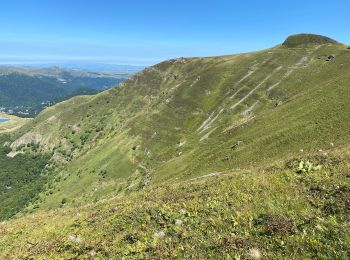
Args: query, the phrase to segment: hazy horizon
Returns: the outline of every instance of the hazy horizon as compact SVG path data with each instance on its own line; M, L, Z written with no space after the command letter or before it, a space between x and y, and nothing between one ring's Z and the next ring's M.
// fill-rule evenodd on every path
M25 0L15 0L11 1L3 1L0 16L1 27L0 32L2 39L0 43L0 63L7 64L81 62L148 66L170 58L214 56L241 53L265 49L280 43L290 34L303 33L312 33L325 35L344 43L348 41L348 30L350 23L348 18L349 2L341 0L333 1L331 11L327 1L295 1L288 3L277 1L262 2L257 0L236 2L226 0L216 1L188 1L180 0L172 3L156 0L144 2L138 1L123 1L101 0L97 5L92 1L50 1L38 0L34 2Z

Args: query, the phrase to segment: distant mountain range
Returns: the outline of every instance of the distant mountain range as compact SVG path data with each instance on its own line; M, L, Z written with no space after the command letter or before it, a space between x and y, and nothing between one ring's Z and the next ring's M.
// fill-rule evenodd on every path
M70 69L66 63L65 68L56 66L48 67L43 67L39 64L34 66L28 66L24 65L19 67L9 66L0 66L0 112L21 115L31 116L36 114L44 108L57 102L78 95L95 94L103 90L117 85L138 71L137 67L127 66L118 67L102 66L98 68L91 65L91 69L96 68L96 71L89 70L81 64L80 70L72 64Z
M29 70L41 69L45 69L49 68L58 67L62 69L83 71L88 72L96 72L110 74L133 74L142 70L146 67L145 66L131 65L123 65L110 63L96 62L88 62L76 61L62 62L56 61L58 62L18 62L2 61L0 58L0 67L10 67L25 68Z

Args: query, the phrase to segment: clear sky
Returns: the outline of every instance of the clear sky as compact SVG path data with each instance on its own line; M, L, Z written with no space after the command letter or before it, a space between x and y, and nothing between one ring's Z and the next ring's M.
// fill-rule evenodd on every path
M101 0L0 0L0 62L82 61L142 65L149 65L169 58L185 56L210 56L251 51L271 47L282 42L289 34L307 32L326 35L344 43L350 43L350 0L295 0L291 1L247 0L237 1L229 0Z

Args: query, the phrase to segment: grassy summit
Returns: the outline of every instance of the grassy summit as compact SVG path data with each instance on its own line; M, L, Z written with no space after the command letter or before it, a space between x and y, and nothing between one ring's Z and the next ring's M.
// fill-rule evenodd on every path
M76 97L45 110L37 117L1 141L5 152L16 152L30 157L51 158L46 162L40 178L31 171L41 185L27 191L28 199L21 197L21 208L8 206L18 219L5 221L1 228L0 250L6 258L18 247L18 257L61 257L94 256L118 258L149 257L248 257L255 249L268 258L298 258L321 257L346 258L349 247L348 234L348 179L350 130L349 84L350 80L350 51L340 44L328 42L325 44L309 44L294 48L277 47L253 53L205 58L181 58L166 61L146 69L118 87L93 96ZM23 232L18 240L17 225ZM1 214L2 219L8 218L8 214ZM13 160L24 158L15 156Z
M334 44L338 42L326 36L325 36L313 34L297 34L289 36L285 41L284 41L282 45L286 47L292 48L295 47L305 47L314 45L329 44Z

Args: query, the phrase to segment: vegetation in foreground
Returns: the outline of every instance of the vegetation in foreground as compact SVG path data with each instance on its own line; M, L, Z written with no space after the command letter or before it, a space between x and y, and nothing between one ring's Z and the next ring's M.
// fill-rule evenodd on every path
M347 151L341 156L318 154L308 157L293 158L284 164L266 169L255 169L248 171L224 172L217 176L210 176L145 190L120 198L116 198L78 208L70 207L47 212L44 211L1 223L0 228L0 256L5 259L95 259L185 258L206 259L257 259L261 256L265 259L348 259L350 250L349 232L350 192L349 175L350 155Z

